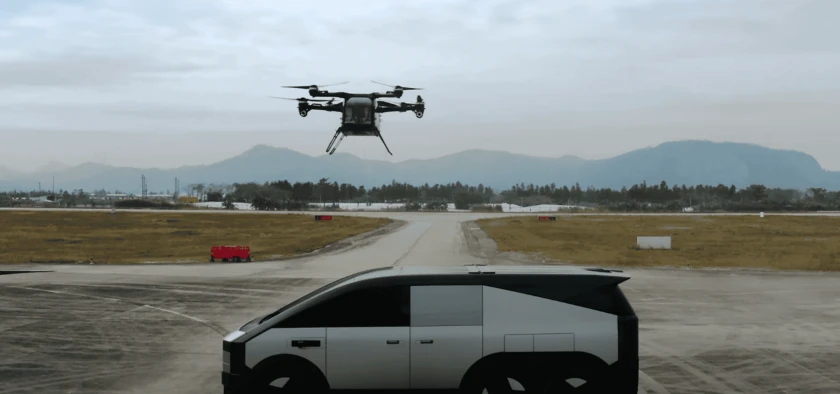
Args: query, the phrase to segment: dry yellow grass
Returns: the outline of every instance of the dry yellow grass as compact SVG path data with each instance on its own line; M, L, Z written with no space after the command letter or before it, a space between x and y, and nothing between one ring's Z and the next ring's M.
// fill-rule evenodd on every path
M840 218L822 217L767 216L763 218L750 216L558 216L556 221L538 221L536 217L520 217L479 220L479 225L497 242L500 252L517 252L541 256L563 263L621 266L673 266L763 268L790 270L807 270L840 271ZM672 236L672 250L635 250L636 236Z
M120 212L113 215L107 212L13 211L0 211L0 263L53 262L88 261L92 257L95 263L119 263L193 261L208 262L212 245L249 245L254 258L258 260L280 255L287 256L309 252L346 238L372 230L389 223L388 219L335 216L332 221L317 222L311 215L261 215L239 214Z

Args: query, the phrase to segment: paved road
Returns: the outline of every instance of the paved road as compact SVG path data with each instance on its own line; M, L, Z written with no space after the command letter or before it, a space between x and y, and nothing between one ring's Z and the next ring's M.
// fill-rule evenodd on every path
M0 267L4 269L39 269L53 271L0 275L0 347L4 356L0 361L0 393L197 393L220 392L221 337L251 318L277 308L328 281L354 271L386 265L504 263L506 257L495 254L491 243L467 221L494 214L358 213L364 215L387 215L403 220L392 233L359 239L346 249L298 260L241 264L133 266L76 265ZM624 288L641 319L641 353L640 393L840 393L840 298L839 275L752 273L721 271L633 270Z

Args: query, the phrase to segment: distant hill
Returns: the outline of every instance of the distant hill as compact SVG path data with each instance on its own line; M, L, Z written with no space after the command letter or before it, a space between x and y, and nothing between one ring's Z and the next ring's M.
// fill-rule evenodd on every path
M239 155L213 164L181 167L176 169L144 169L109 166L91 163L41 173L0 175L0 189L29 189L39 181L44 182L55 174L56 188L89 190L101 188L139 193L141 173L146 175L149 190L163 191L174 188L174 178L179 177L182 187L192 183L206 183L261 182L286 179L293 181L316 181L324 176L339 182L376 186L395 180L414 184L460 182L506 188L517 183L572 185L619 188L641 182L658 183L664 180L670 184L719 184L742 186L757 183L773 187L797 188L820 187L840 190L840 172L825 171L812 156L801 152L772 149L752 144L699 141L680 141L632 151L609 159L589 160L571 156L556 158L541 158L499 151L471 150L428 160L408 160L396 163L362 159L346 153L313 157L289 149L258 145Z
M56 161L51 161L43 166L39 168L37 172L56 172L65 170L71 167L67 165Z

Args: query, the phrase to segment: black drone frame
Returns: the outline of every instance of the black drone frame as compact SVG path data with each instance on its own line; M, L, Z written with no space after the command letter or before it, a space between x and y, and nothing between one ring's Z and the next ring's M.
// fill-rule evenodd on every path
M399 85L387 85L374 81L370 81L377 84L388 86L394 89L381 93L375 92L367 93L330 92L326 90L320 90L319 85L284 86L284 88L306 89L313 99L303 97L295 99L276 97L272 97L298 101L298 109L300 117L306 117L311 110L334 112L342 112L344 108L343 102L334 103L335 99L343 100L355 97L361 97L375 100L381 98L401 98L406 90L422 90L422 88L403 87ZM397 104L385 101L378 101L374 110L376 113L403 112L412 111L417 118L422 118L425 110L425 104L422 97L418 94L416 103L401 102ZM326 150L331 156L345 135L339 128ZM382 137L381 132L376 132L389 154L393 155ZM338 84L326 85L320 85L321 87L338 85L348 83L344 82ZM341 134L341 140L335 141ZM317 99L328 97L331 99Z

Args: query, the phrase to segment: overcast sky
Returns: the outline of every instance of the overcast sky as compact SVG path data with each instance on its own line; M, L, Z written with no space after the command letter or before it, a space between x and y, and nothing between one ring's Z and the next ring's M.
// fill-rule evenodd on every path
M170 167L219 161L259 144L286 147L312 155L322 155L340 120L335 113L312 112L306 119L298 116L295 102L269 99L269 95L301 97L306 91L282 89L280 85L352 82L336 88L355 91L385 90L369 80L420 87L428 109L422 120L409 113L384 114L383 129L393 157L373 138L346 138L339 150L370 159L398 160L435 157L471 148L503 150L540 156L574 155L597 159L668 141L690 139L745 142L808 152L826 168L840 171L840 115L840 29L838 0L561 0L283 1L263 0L1 0L0 19L0 166L29 171L55 161L70 164L92 161L116 165ZM402 98L414 102L414 92Z

